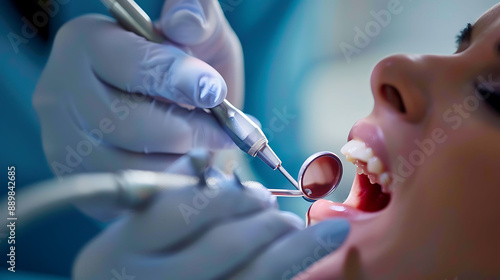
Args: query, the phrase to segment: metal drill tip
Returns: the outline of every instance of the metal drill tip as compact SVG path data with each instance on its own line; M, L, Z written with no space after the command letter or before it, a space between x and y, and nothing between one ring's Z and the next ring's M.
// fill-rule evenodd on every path
M287 180L291 182L293 186L297 189L299 189L299 187L297 181L283 168L284 167L280 165L278 168L279 171L285 176Z

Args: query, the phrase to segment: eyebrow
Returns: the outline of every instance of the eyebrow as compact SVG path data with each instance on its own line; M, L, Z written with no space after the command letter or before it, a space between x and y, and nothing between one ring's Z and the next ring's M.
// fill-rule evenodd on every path
M468 23L465 28L461 30L459 34L457 35L456 39L457 49L461 44L466 43L470 43L473 29L475 27L470 23Z

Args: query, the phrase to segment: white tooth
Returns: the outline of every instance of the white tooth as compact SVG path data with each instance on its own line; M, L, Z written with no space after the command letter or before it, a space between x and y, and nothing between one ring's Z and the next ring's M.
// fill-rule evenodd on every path
M387 193L393 193L394 191L394 189L392 188L394 188L392 184L390 184L386 187L387 189Z
M380 175L379 176L379 181L382 186L384 190L384 192L388 192L388 186L390 183L390 177L388 173L389 172L385 172Z
M348 162L353 162L355 159L349 155L346 155L346 158Z
M351 140L342 147L341 152L345 155L349 155L349 156L366 162L369 158L373 157L373 152L371 148L367 147L366 146L364 142L357 140Z
M351 153L351 156L359 159L360 160L365 161L365 162L372 157L373 157L373 152L371 148L366 148L362 149L358 149Z
M360 175L364 173L362 168L358 166L357 169L357 173Z
M374 175L370 175L372 174L368 175L369 180L371 184L376 184L376 176Z
M367 168L368 172L372 173L379 174L383 171L383 165L379 158L375 156L367 160Z
M379 179L381 183L381 184L386 185L389 183L390 177L388 173L389 172L383 172L383 173L379 175Z
M389 194L393 192L390 190L390 185L382 185L382 192L385 193Z

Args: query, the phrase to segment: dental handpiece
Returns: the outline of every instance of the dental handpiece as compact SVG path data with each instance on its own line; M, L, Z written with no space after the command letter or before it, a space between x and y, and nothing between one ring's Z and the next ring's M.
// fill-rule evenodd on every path
M235 107L228 101L225 98L224 101L210 110L224 130L241 150L253 157L257 156L265 163L274 170L277 169L298 189L298 184L294 178L282 167L282 162L270 147L266 137L258 125L256 124L241 111ZM151 20L147 14L132 0L100 0L109 10L109 11L123 27L152 42L158 43L162 43L167 39L155 29Z

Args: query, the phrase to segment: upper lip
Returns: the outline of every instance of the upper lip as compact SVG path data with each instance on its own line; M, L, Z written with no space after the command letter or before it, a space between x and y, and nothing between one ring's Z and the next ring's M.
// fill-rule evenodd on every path
M355 139L363 141L366 145L372 149L374 153L382 162L387 172L391 173L390 159L387 150L384 137L384 134L381 128L365 120L360 120L353 126L350 132L348 137L348 141Z

